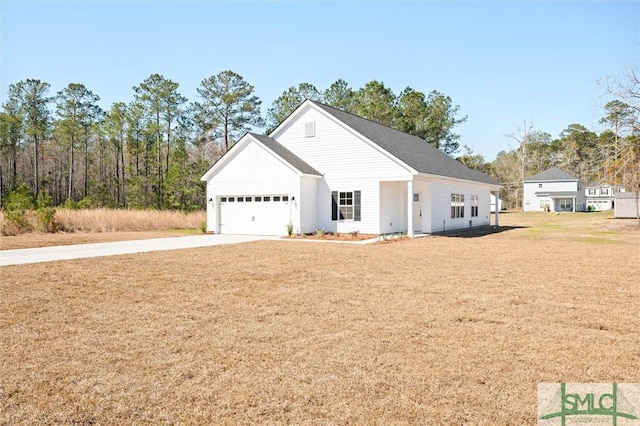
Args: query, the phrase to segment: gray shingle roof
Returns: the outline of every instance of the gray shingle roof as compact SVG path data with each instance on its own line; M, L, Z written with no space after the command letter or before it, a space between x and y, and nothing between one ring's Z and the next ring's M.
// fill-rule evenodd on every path
M303 174L315 175L322 176L319 172L289 150L272 138L267 136L254 133L248 133L263 144Z
M340 110L315 101L310 101L334 117L376 144L389 153L417 171L423 173L449 177L495 185L502 185L491 177L477 170L471 169L420 138Z
M578 178L556 167L553 167L531 177L525 179L525 182L534 181L543 181L566 180L579 180Z

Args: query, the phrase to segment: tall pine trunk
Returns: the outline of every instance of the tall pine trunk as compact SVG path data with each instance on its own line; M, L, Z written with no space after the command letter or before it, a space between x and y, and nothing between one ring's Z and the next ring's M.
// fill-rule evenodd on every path
M39 192L39 184L40 186L39 177L39 145L38 136L34 134L34 193L37 199Z
M68 190L67 199L73 199L74 193L73 177L75 164L74 163L74 139L72 135L69 151L69 162L68 185Z

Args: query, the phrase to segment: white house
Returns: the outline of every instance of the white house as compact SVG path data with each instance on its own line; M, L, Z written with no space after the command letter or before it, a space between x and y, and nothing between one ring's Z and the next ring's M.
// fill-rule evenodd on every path
M624 188L617 186L613 186L605 183L601 184L594 183L586 186L585 190L587 210L591 207L592 210L596 211L609 210L614 208L615 204L615 196L620 192L624 192Z
M556 211L554 212L566 211L573 212L586 210L585 193L585 183L580 179L567 173L559 168L553 167L527 179L523 182L524 190L523 211Z
M232 234L286 235L289 229L295 233L309 233L321 229L327 232L379 234L405 232L409 235L488 225L490 221L490 193L500 190L500 184L489 176L467 167L421 139L314 101L306 100L268 136L247 133L201 177L207 184L207 228L209 232Z

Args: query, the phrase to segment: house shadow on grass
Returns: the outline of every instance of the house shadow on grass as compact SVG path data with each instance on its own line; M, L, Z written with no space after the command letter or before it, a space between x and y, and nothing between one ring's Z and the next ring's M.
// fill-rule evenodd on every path
M517 229L524 229L529 227L527 226L504 226L486 225L488 226L483 226L471 228L456 229L448 231L431 233L434 236L440 236L462 238L473 238L510 231Z

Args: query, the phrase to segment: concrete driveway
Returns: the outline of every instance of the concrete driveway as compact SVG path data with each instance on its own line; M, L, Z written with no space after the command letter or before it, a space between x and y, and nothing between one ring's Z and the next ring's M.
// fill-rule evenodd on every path
M280 237L241 235L200 235L192 236L113 242L72 245L0 251L0 266L24 264L64 260L96 257L137 253L203 247L226 244L231 244L270 239L279 239Z

